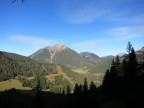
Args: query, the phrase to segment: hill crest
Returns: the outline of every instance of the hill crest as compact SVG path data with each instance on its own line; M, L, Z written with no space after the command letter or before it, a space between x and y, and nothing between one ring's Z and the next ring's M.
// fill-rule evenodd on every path
M68 47L63 44L57 44L53 46L48 46L44 48L41 49L47 49L53 51L62 51L68 48Z

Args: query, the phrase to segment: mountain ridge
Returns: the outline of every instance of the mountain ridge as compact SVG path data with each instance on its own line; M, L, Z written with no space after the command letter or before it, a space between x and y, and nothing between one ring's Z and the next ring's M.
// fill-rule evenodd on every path
M46 63L50 63L59 64L70 66L70 67L73 66L77 67L78 65L78 67L85 66L89 66L87 67L94 65L90 63L81 57L77 52L70 48L62 44L57 44L57 45L50 47L52 46L45 47L41 49L40 49L33 54L29 56L31 58L36 60L40 62Z
M108 61L110 61L116 57L112 55L111 55L100 57L97 55L91 52L86 51L84 52L78 53L74 50L70 48L63 44L57 44L53 46L48 46L40 49L31 55L29 57L36 60L37 61L44 63L51 63L65 65L71 67L83 67L82 71L83 70L87 70L90 66L90 68L95 66L93 65L96 65L101 62L105 64L108 64L105 62L111 63ZM138 59L141 58L142 60L144 53L144 47L140 48L142 49L136 51L136 54ZM120 58L124 58L126 54L127 53L121 53L117 54Z
M55 87L59 87L61 86L66 87L66 84L74 85L74 83L81 83L84 77L87 77L88 81L91 81L98 82L97 84L99 85L107 69L109 69L111 65L111 60L108 55L108 57L107 59L103 59L103 58L96 56L101 60L95 64L88 62L88 59L87 61L79 54L77 52L62 44L57 44L57 45L50 47L49 46L38 50L38 52L35 52L34 55L39 55L37 60L32 59L33 56L31 54L31 58L15 54L16 53L12 53L4 52L0 51L0 75L1 81L10 79L20 75L21 76L29 77L33 76L35 72L39 72L44 74L45 75L50 79L50 77L54 79L54 81L58 81L57 82L53 84L58 85ZM137 57L141 60L143 60L144 56L144 47L140 48L142 49L136 51L136 53ZM47 58L47 59L45 57L47 57L50 55L49 49L51 50L54 55L52 59L52 63L50 63L47 61L39 61L39 57L42 58L44 57L42 60L51 60L51 58ZM86 52L86 54L90 54L95 55L94 53ZM85 55L88 57L86 58L91 58L91 56L89 55ZM55 62L57 62L56 64L52 64ZM66 83L63 85L64 82L68 82Z

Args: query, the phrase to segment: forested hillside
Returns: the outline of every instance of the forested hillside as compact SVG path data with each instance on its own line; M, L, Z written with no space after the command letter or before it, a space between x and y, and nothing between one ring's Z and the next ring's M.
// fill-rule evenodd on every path
M35 72L34 78L30 79L30 80L22 77L18 80L22 81L23 85L24 86L28 86L34 89L26 91L25 91L13 89L0 92L0 101L5 107L19 108L20 105L24 105L21 107L24 108L28 106L31 108L37 108L41 107L45 108L50 107L56 108L59 107L64 108L71 107L69 108L77 107L81 107L83 106L91 108L143 108L144 106L144 60L140 61L138 60L134 49L131 44L132 43L128 43L127 49L128 53L126 58L122 60L120 60L119 56L118 56L112 60L111 66L106 72L103 79L102 85L98 87L92 80L89 84L88 79L85 77L81 83L75 83L72 81L77 80L81 78L75 74L71 75L72 71L70 71L67 67L63 67L58 65L55 66L57 71L57 72L54 77L51 73L52 76L46 76L50 78L47 79L53 79L51 83L47 82L47 80L44 73L42 72ZM44 92L43 89L52 89L52 91L48 91L50 90ZM7 57L1 52L2 57L3 59ZM9 59L8 63L11 63L11 59ZM41 64L40 66L46 66L42 64ZM65 85L64 86L63 88L61 84ZM70 76L68 75L73 76L74 77L68 77ZM34 62L35 64L35 61L31 61ZM74 88L71 87L74 86ZM72 78L77 78L75 79ZM28 103L26 104L23 103Z
M2 85L7 84L7 82L3 82L8 80L15 79L11 81L8 82L14 87L17 87L17 85L13 85L14 84L18 84L19 86L18 81L22 84L23 87L19 87L17 88L29 87L33 89L35 88L37 79L37 78L35 77L40 76L39 81L40 79L41 86L42 84L41 88L52 92L61 92L67 88L67 85L70 85L71 88L73 88L75 83L80 83L82 82L84 77L87 76L88 76L89 82L92 80L90 80L92 75L86 75L88 74L83 75L73 71L69 68L65 66L51 64L49 63L40 63L30 58L23 56L17 54L4 52L0 52L0 80L2 84L0 85L1 89L0 90L8 89L7 86L2 86ZM99 79L95 78L92 79L97 82Z
M6 80L11 78L15 78L17 76L21 76L28 77L32 76L37 72L47 74L52 73L56 73L56 71L53 65L51 64L42 64L41 62L41 64L36 61L26 57L19 55L11 53L1 52L0 53L0 79L1 81Z

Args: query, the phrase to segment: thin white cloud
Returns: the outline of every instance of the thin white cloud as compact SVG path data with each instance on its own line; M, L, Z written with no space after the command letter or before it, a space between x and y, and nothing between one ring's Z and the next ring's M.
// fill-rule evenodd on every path
M144 26L133 26L131 27L120 27L107 30L106 31L106 35L107 33L110 37L111 36L112 39L118 41L123 41L137 38L141 38L144 37Z
M69 0L60 0L62 1L58 4L62 6L60 6L58 12L59 12L59 16L65 21L69 23L76 24L91 23L97 20L101 20L101 19L105 21L119 22L120 21L124 22L137 23L144 23L144 15L142 12L141 7L134 10L134 8L130 8L134 6L138 7L138 4L135 4L136 1L126 0L110 0L112 1L106 0ZM132 3L129 5L130 1Z
M142 23L140 24L144 23L144 15L136 15L138 16L134 16L130 18L126 18L125 20L129 22L138 23Z
M24 55L28 56L41 48L51 45L58 43L57 42L57 41L49 39L46 39L37 37L22 35L13 35L7 38L9 39L9 40L21 46L21 47L28 46L30 46L28 48L29 52L26 52L24 50L22 55Z
M103 43L108 40L104 39L98 39L96 40L90 40L77 43L75 43L71 46L82 48L93 48L100 47L102 44Z
M73 46L71 47L75 49L79 52L87 51L92 52L99 56L113 55L112 51L113 53L112 44L111 46L112 40L110 39L104 38L102 39L90 40L77 43L75 43L72 45Z
M14 36L10 36L9 39L15 41L21 42L29 44L37 44L41 45L48 44L46 45L51 44L55 42L53 40L45 39L40 38L31 36L17 35L12 35Z
M99 17L106 14L108 11L108 10L93 9L81 9L83 10L78 10L72 13L65 15L65 20L70 23L75 24L77 24L90 23L94 21Z
M144 26L127 26L123 27L120 27L109 29L105 31L105 35L106 37L93 40L84 41L76 43L75 43L71 46L79 51L79 52L84 51L90 51L94 52L99 55L102 56L107 54L110 55L108 54L113 55L115 55L121 52L125 52L124 48L123 50L123 45L125 45L128 41L132 41L132 42L136 43L143 40L144 42Z
M112 11L110 12L115 14L109 14L109 16L106 16L105 19L113 22L125 22L135 24L143 24L144 22L144 15L133 15L129 16L128 14L130 14L128 12L124 12L120 13L121 12L116 13Z
M74 0L70 1L64 0L62 1L64 2L60 3L59 14L59 16L65 21L72 24L77 24L90 23L94 21L101 16L105 15L105 14L109 13L109 10L104 8L101 8L99 7L97 2L93 0L92 1L82 0L78 0L72 1Z

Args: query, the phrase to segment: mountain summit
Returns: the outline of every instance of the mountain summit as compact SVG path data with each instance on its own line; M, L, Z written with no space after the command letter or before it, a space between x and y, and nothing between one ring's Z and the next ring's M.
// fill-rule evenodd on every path
M79 67L84 66L88 67L92 64L90 63L82 57L75 51L71 49L63 44L57 44L54 46L49 46L41 49L37 51L29 57L32 58L40 62L45 63L51 63L64 65L72 67L71 66Z
M66 49L67 48L69 48L63 44L57 44L54 46L49 46L45 48L52 51L62 51Z
M34 59L40 62L46 63L44 62L49 63L53 63L54 60L57 53L59 53L67 49L70 49L68 47L63 44L57 44L53 46L48 46L40 49L33 54L29 56L29 57Z

